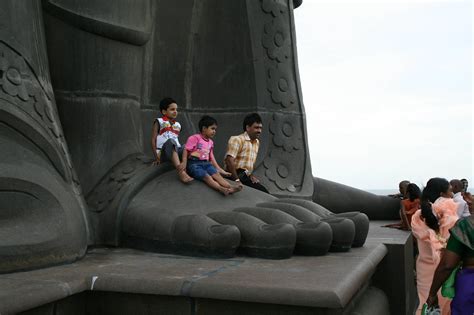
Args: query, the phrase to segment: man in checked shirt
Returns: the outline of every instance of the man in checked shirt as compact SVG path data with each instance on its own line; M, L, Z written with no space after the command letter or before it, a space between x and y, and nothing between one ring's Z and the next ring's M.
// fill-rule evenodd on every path
M259 137L262 131L262 121L260 116L256 112L248 115L244 118L243 125L244 133L239 135L230 137L225 160L225 167L227 171L231 173L234 180L240 182L245 185L259 190L268 193L268 191L252 173L253 171L255 162L257 158L259 147Z

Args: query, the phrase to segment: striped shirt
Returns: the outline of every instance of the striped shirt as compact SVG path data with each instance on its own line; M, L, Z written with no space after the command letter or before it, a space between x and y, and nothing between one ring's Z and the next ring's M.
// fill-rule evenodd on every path
M236 169L242 169L247 170L250 174L253 171L255 162L257 158L259 147L259 139L251 140L246 132L245 132L237 136L233 136L229 138L228 144L227 151L226 155L233 157L235 160L235 165Z

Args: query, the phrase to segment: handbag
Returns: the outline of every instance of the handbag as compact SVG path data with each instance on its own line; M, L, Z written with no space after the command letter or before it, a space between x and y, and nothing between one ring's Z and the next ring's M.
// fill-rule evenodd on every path
M441 315L441 311L439 307L440 306L436 306L428 307L427 303L424 303L422 308L421 315Z
M455 294L455 284L457 272L458 272L461 266L462 265L458 265L451 273L447 280L443 283L441 290L441 293L443 297L450 298L450 299L454 298Z

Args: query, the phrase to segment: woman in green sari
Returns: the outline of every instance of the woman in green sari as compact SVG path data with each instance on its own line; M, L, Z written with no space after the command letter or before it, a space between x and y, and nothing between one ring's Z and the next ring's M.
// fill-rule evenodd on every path
M435 272L433 280L426 303L430 306L436 305L438 301L436 293L452 272L462 261L462 266L457 273L455 283L455 295L451 303L451 311L453 315L467 314L471 315L474 314L474 215L471 214L470 216L459 220L456 224L450 231L451 236L448 242L447 247Z

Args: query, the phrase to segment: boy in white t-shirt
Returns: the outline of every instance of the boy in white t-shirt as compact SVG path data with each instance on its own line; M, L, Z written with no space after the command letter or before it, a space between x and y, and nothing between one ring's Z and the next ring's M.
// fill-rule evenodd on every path
M153 124L152 133L152 138L151 140L153 152L155 156L155 161L152 163L156 165L166 161L171 161L177 170L180 180L184 183L188 183L194 179L186 173L186 169L178 166L181 164L180 159L183 149L179 142L178 138L181 128L181 124L175 120L178 114L178 107L176 101L171 98L165 98L160 101L160 111L163 117L156 118Z

